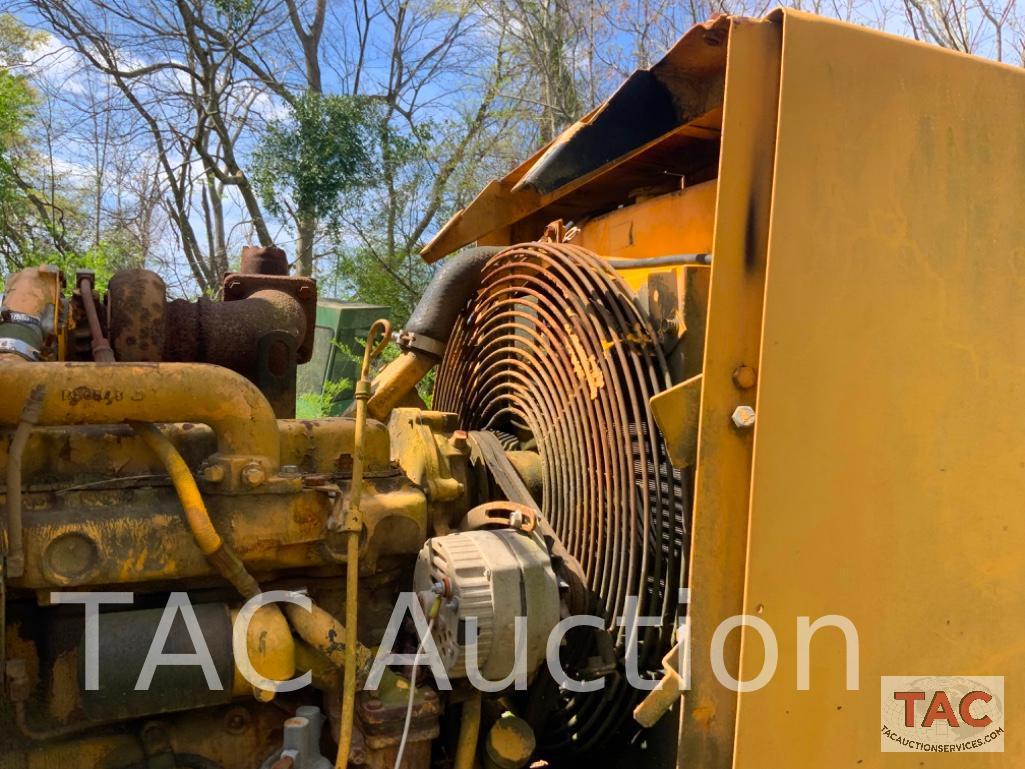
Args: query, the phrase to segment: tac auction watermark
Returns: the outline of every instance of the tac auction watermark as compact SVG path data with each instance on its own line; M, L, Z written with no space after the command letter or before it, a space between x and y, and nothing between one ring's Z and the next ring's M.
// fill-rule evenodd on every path
M1004 678L1000 676L919 675L915 676L885 676L881 678L881 748L883 752L906 752L979 753L1004 751Z

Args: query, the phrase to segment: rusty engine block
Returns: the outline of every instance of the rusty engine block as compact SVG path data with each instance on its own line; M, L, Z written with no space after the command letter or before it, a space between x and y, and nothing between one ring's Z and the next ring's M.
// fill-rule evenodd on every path
M0 466L5 472L0 667L4 672L0 767L321 767L321 752L339 751L336 766L471 768L480 742L489 766L522 767L532 758L592 750L627 718L638 697L617 684L602 697L563 697L544 666L545 638L562 617L592 612L607 620L608 630L584 629L567 644L566 666L577 679L606 674L622 666L624 631L612 622L627 596L641 594L645 609L664 620L642 638L642 664L657 669L676 618L667 586L679 581L685 496L648 412L647 399L669 381L655 332L614 272L581 250L540 242L513 249L479 248L458 255L443 266L398 340L402 353L372 379L359 380L353 415L333 419L295 420L295 368L311 356L317 294L313 279L288 275L284 254L276 249L246 249L240 270L225 276L219 300L168 301L161 277L144 269L117 273L102 297L82 272L69 294L60 271L43 266L11 275L0 313ZM398 663L368 686L374 647L387 640L399 652L418 650L408 617L396 638L386 639L398 595L417 595L454 684L450 691ZM479 622L479 669L498 679L513 669L513 617L518 613L536 623L526 650L530 688L484 698L465 678L465 618ZM198 654L189 618L201 629L219 687L203 665L160 666L139 686L151 654ZM425 373L443 360L435 411L426 408L414 389ZM278 602L253 608L251 599L269 590L298 592L309 604ZM389 330L375 325L364 358L364 373ZM309 670L311 685L285 692L277 685Z

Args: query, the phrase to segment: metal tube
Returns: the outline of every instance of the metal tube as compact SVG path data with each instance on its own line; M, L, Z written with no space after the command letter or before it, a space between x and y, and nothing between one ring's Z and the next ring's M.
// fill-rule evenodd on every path
M43 405L38 423L45 425L115 424L130 420L157 422L194 422L208 424L217 435L220 455L260 458L270 475L278 469L280 454L280 443L274 412L262 393L244 377L219 366L191 363L132 364L124 363L45 363L13 362L4 366L1 373L5 398L0 399L0 425L14 425L20 420L19 408L35 384L44 383L52 394Z
M79 287L83 305L89 326L91 339L91 348L94 361L105 363L115 362L115 357L109 342L103 334L93 296L92 278L87 275L79 275Z
M402 402L414 389L419 382L437 363L437 358L417 350L411 350L401 354L387 365L375 378L372 384L372 394L367 404L368 415L375 420L386 422L392 410Z
M631 269L647 269L666 266L699 265L710 265L712 261L712 254L706 253L698 253L694 254L683 254L634 259L616 258L605 259L606 263L614 269L620 270Z
M469 699L463 703L457 747L454 763L454 769L473 769L480 731L482 696L480 691L474 690L471 694Z
M7 576L16 577L22 576L24 571L24 551L22 533L22 461L24 450L33 427L37 424L46 391L45 385L37 384L23 402L20 420L12 438L8 459L6 478L6 512L8 545L9 549L6 562Z
M363 522L361 507L364 467L364 441L367 417L367 404L370 394L370 367L373 360L388 343L391 335L391 326L387 320L378 320L372 325L366 340L360 375L355 388L355 426L352 477L346 518L341 527L346 533L346 613L343 694L341 710L338 751L335 764L336 769L346 769L351 747L355 716L355 698L357 665L358 577L359 543Z
M314 603L308 612L301 607L293 604L285 604L285 611L289 621L303 640L326 657L338 668L345 669L345 644L338 641L346 638L346 628L333 616ZM356 670L364 670L370 665L373 653L366 647L359 643L355 645Z

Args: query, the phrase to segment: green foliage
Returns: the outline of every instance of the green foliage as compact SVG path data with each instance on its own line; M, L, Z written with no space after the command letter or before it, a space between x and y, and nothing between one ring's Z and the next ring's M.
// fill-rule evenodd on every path
M24 62L24 53L40 42L45 36L41 33L32 31L19 22L17 18L9 13L0 13L0 67L12 67Z
M367 184L373 171L378 119L374 103L366 98L340 95L323 95L308 91L294 101L289 119L271 122L254 155L253 177L267 211L282 217L287 211L287 198L295 211L305 216L329 218L338 212L343 196Z
M25 134L26 127L31 119L36 99L35 94L23 76L12 74L8 69L0 69L0 205L9 204L16 199L19 193L16 174L19 161L18 155L24 150L27 140Z
M233 29L241 26L248 18L255 8L252 0L213 0L213 5L222 18L226 23L229 29Z
M306 393L298 395L296 407L296 419L315 419L330 416L333 402L346 392L351 392L352 384L348 379L342 379L334 382L326 382L321 393Z
M433 271L416 253L390 252L385 244L376 243L368 246L347 248L340 247L336 250L331 273L325 280L326 291L340 295L351 297L359 301L391 307L391 316L396 327L401 327L412 312Z

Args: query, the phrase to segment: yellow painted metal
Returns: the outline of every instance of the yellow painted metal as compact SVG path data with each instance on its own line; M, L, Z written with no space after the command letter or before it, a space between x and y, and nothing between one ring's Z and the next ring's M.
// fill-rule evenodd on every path
M346 537L346 590L344 650L344 672L338 745L335 763L336 769L344 769L348 764L354 729L358 639L357 635L358 611L360 538L364 528L361 501L364 489L364 439L367 421L367 403L370 396L370 365L391 340L391 324L386 318L373 322L366 339L360 375L355 387L355 429L352 476L346 514L341 522L332 517L332 522Z
M665 440L672 464L679 469L692 466L696 459L702 385L703 376L699 374L659 394L651 399L650 403L653 414Z
M473 769L475 763L481 723L482 694L478 691L473 691L463 703L456 753L454 761L454 769Z
M677 191L650 198L597 217L582 224L579 235L572 242L602 255L623 258L644 258L676 253L709 253L712 248L713 227L716 195L716 182L712 180Z
M296 644L284 615L276 603L259 607L250 617L246 637L246 644L249 661L257 674L272 681L285 681L291 679L296 671ZM254 695L260 701L271 701L275 691L258 689L242 675L236 659L232 688L234 696ZM238 617L238 609L232 609L231 616L233 627Z
M395 406L407 405L411 395L415 395L416 386L437 363L437 359L418 350L409 350L403 352L382 369L372 382L372 394L367 404L367 414L372 419L386 422Z
M51 348L49 358L55 351L57 359L62 360L66 353L69 319L65 317L61 300L64 283L61 271L53 265L40 265L15 272L9 276L4 287L2 309L9 312L24 314L37 319L48 331L44 333L43 344ZM0 353L0 362L20 362L22 358L12 353Z
M249 380L223 367L196 363L112 364L81 363L3 363L4 398L0 400L0 425L17 424L21 407L33 387L40 382L48 384L39 423L43 425L113 424L132 419L159 422L178 422L191 421L209 424L217 434L220 453L226 457L241 457L262 462L270 472L277 471L280 447L274 413L265 397Z
M1025 672L1025 557L1025 432L1017 415L1025 369L1025 220L1020 213L1025 180L1025 71L790 11L785 13L778 139L758 397L745 608L771 623L781 648L778 673L764 690L740 695L735 768L764 769L770 756L789 769L933 767L1019 767L1025 765L1025 717L1018 694ZM880 675L1004 675L1007 685L1006 752L944 756L880 753ZM843 648L838 631L823 632L812 645L811 692L795 691L795 617L844 614L861 630L860 691L845 691ZM761 641L744 636L743 669L749 678L762 666Z
M708 660L713 632L722 620L738 613L742 605L751 451L751 434L736 431L730 418L737 405L754 405L752 390L742 391L731 380L736 366L757 359L768 228L781 28L775 23L733 20L727 64L726 95L704 365L689 569L692 687L685 695L678 765L691 769L726 769L730 768L737 695L718 685ZM726 668L735 674L739 659L739 640L735 635L725 648Z

